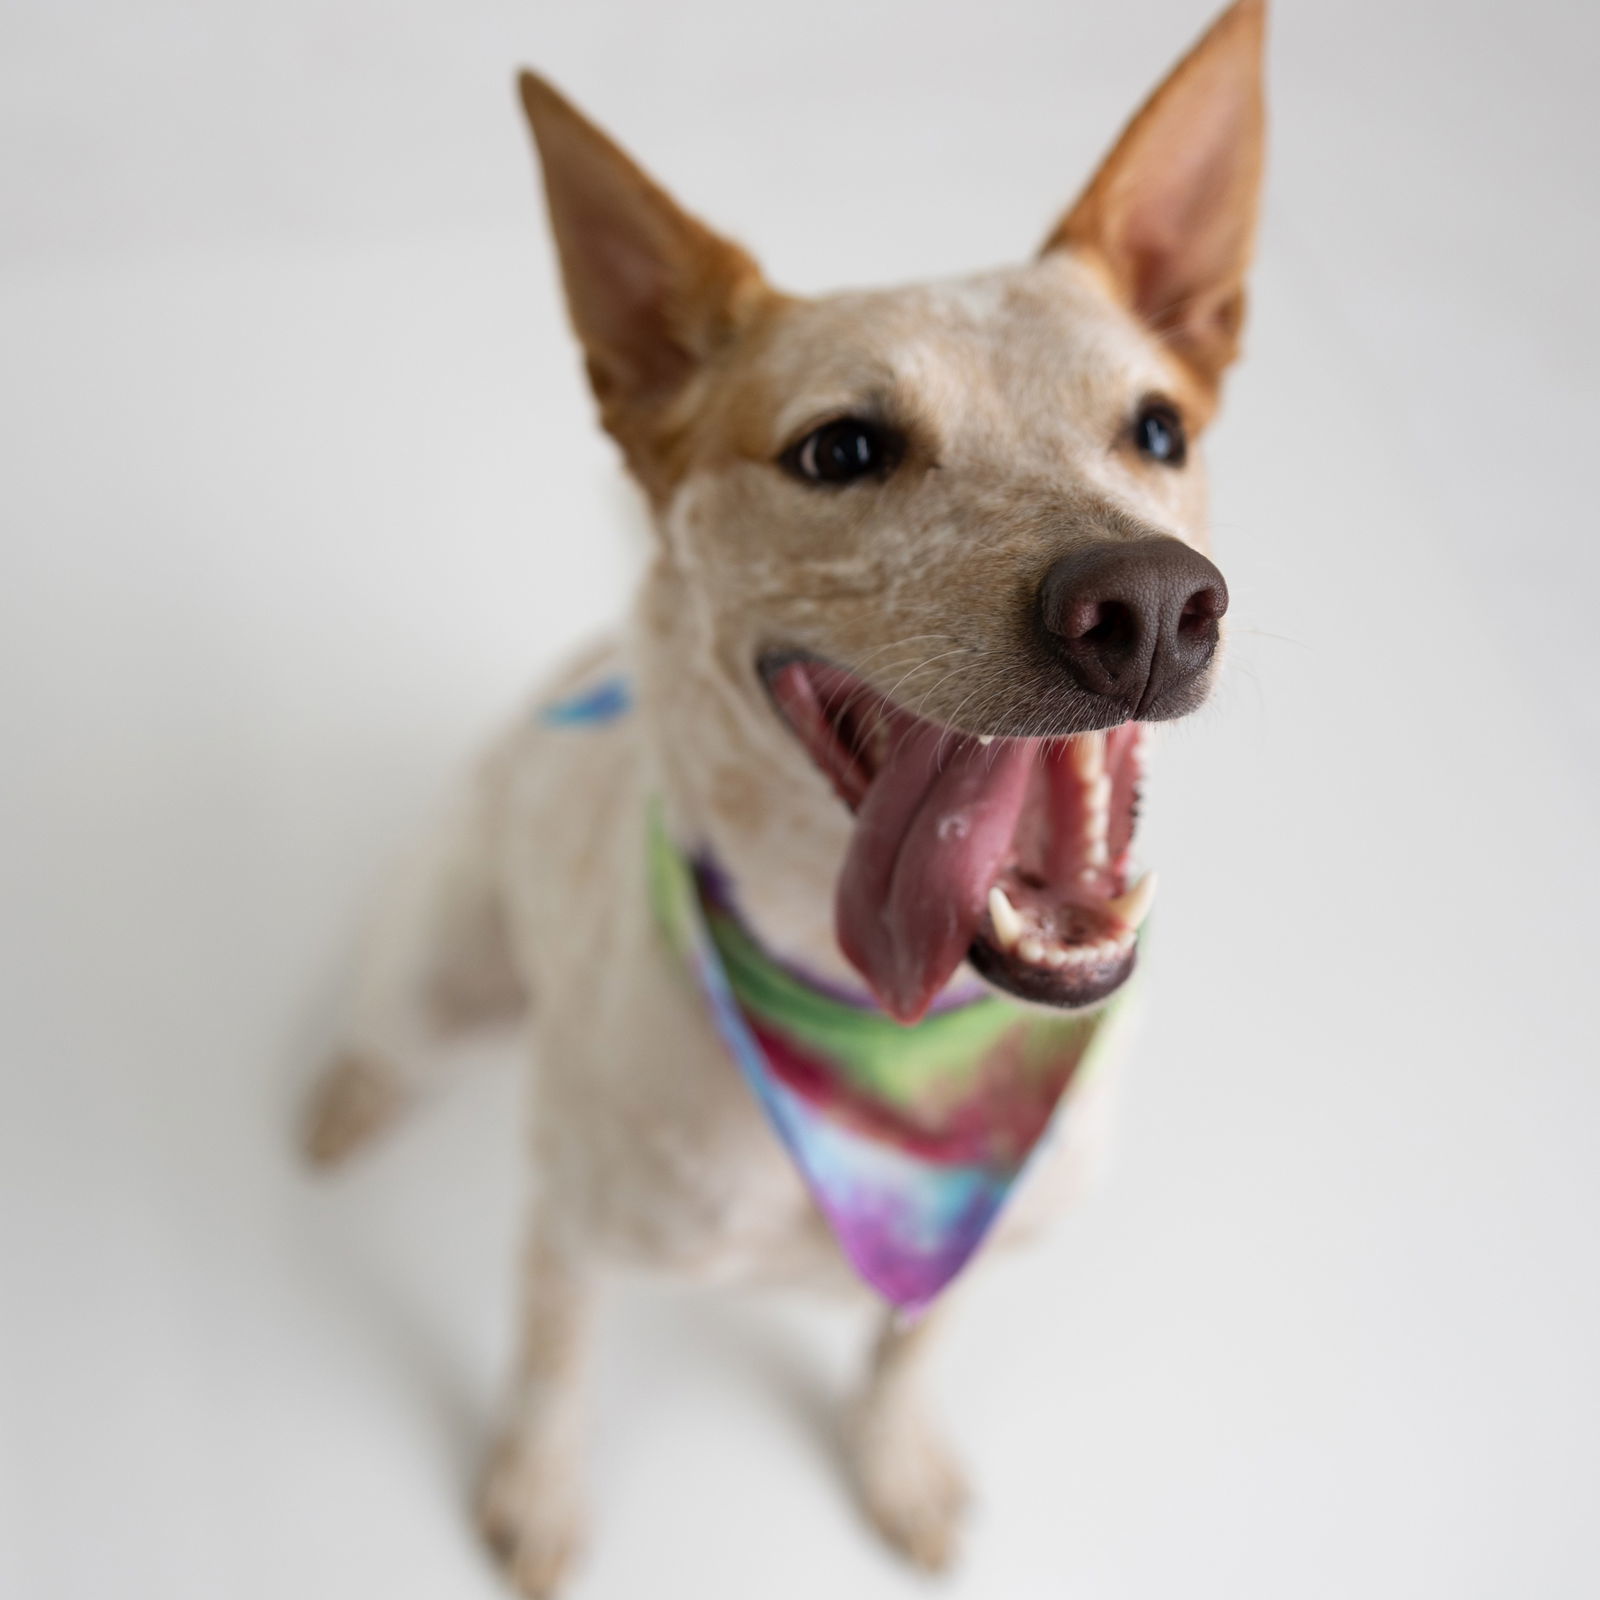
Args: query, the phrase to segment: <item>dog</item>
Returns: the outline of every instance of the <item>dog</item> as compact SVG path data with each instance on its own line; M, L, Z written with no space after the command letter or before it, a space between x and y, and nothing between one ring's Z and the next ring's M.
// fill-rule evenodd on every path
M521 77L570 310L601 417L650 505L656 539L626 626L570 664L493 748L389 889L351 989L332 1065L315 1093L306 1139L317 1163L338 1163L426 1092L435 1047L467 1023L520 1014L537 1044L532 1079L533 1210L524 1254L519 1348L501 1433L481 1489L481 1523L515 1588L530 1598L554 1591L580 1542L579 1425L594 1284L613 1264L642 1266L701 1281L863 1287L797 1145L735 1069L716 1011L665 934L644 839L652 831L717 878L764 970L893 1031L997 995L1019 1015L1095 1019L1116 1003L1132 972L1151 881L1130 878L1144 728L1197 709L1218 672L1228 588L1209 556L1200 441L1239 346L1262 166L1264 0L1236 0L1153 94L1031 262L952 283L801 299L772 288L748 253L690 216L548 83ZM946 1300L885 1312L847 1435L861 1502L889 1542L929 1570L951 1559L967 1491L926 1407L924 1369ZM1098 1070L1064 1102L1047 1149L994 1221L997 1248L1053 1215L1095 1167L1113 1073Z

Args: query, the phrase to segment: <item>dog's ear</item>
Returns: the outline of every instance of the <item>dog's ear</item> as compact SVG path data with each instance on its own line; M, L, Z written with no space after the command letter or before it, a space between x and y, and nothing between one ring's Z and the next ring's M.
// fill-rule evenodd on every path
M660 457L665 411L699 366L737 335L772 294L751 257L680 209L624 152L543 79L526 71L519 76L520 95L541 161L546 195L571 317L586 354L587 368L606 428L617 438L634 470L651 490L660 489L665 466Z
M1263 154L1264 120L1262 71L1266 0L1235 0L1136 114L1090 184L1050 237L1044 250L1073 249L1101 263L1121 296L1210 389L1237 353L1245 301L1244 280L1254 238Z

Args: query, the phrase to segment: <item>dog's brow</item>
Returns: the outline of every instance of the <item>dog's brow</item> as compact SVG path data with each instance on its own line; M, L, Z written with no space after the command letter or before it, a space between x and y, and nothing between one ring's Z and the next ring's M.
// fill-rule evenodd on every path
M882 381L873 384L804 393L793 397L779 410L774 424L779 444L785 443L832 418L848 415L878 418L886 416L890 409Z

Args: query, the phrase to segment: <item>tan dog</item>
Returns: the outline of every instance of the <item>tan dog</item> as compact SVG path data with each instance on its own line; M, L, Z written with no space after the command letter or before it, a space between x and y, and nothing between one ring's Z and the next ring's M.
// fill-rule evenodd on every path
M746 254L688 216L543 81L523 78L572 313L604 421L650 500L659 537L627 629L571 668L544 700L625 673L634 712L578 734L533 716L506 735L384 906L345 1021L342 1051L314 1106L309 1148L323 1162L341 1158L425 1087L431 1046L467 1020L524 1009L537 1040L533 1121L537 1198L527 1249L520 1360L481 1506L488 1535L523 1594L549 1594L580 1536L578 1416L593 1283L607 1262L643 1264L709 1281L852 1283L833 1240L653 923L643 874L645 810L657 798L678 841L711 853L735 885L751 929L774 958L911 1020L976 969L991 986L1046 1006L1092 1006L1125 982L1149 888L1127 882L1142 724L1184 714L1203 701L1214 673L1227 589L1206 556L1205 487L1196 447L1238 343L1261 166L1263 0L1237 0L1154 95L1033 263L951 284L803 300L773 290ZM891 1541L929 1568L948 1559L965 1491L926 1416L918 1372L940 1317L885 1323L851 1430L853 1464L866 1507ZM899 751L932 728L936 761L965 763L976 842L918 830ZM1094 1156L1097 1104L1076 1097L1051 1165L1004 1216L1004 1235L1051 1211Z

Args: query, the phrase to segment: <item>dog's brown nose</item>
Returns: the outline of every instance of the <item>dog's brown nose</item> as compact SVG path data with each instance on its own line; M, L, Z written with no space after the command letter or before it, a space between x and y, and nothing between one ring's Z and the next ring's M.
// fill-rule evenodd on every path
M1052 645L1081 689L1114 701L1125 717L1151 721L1175 717L1194 709L1203 697L1202 675L1216 651L1220 619L1228 607L1228 591L1221 573L1207 558L1175 538L1160 536L1094 543L1063 556L1047 573L1039 595L1041 620Z

